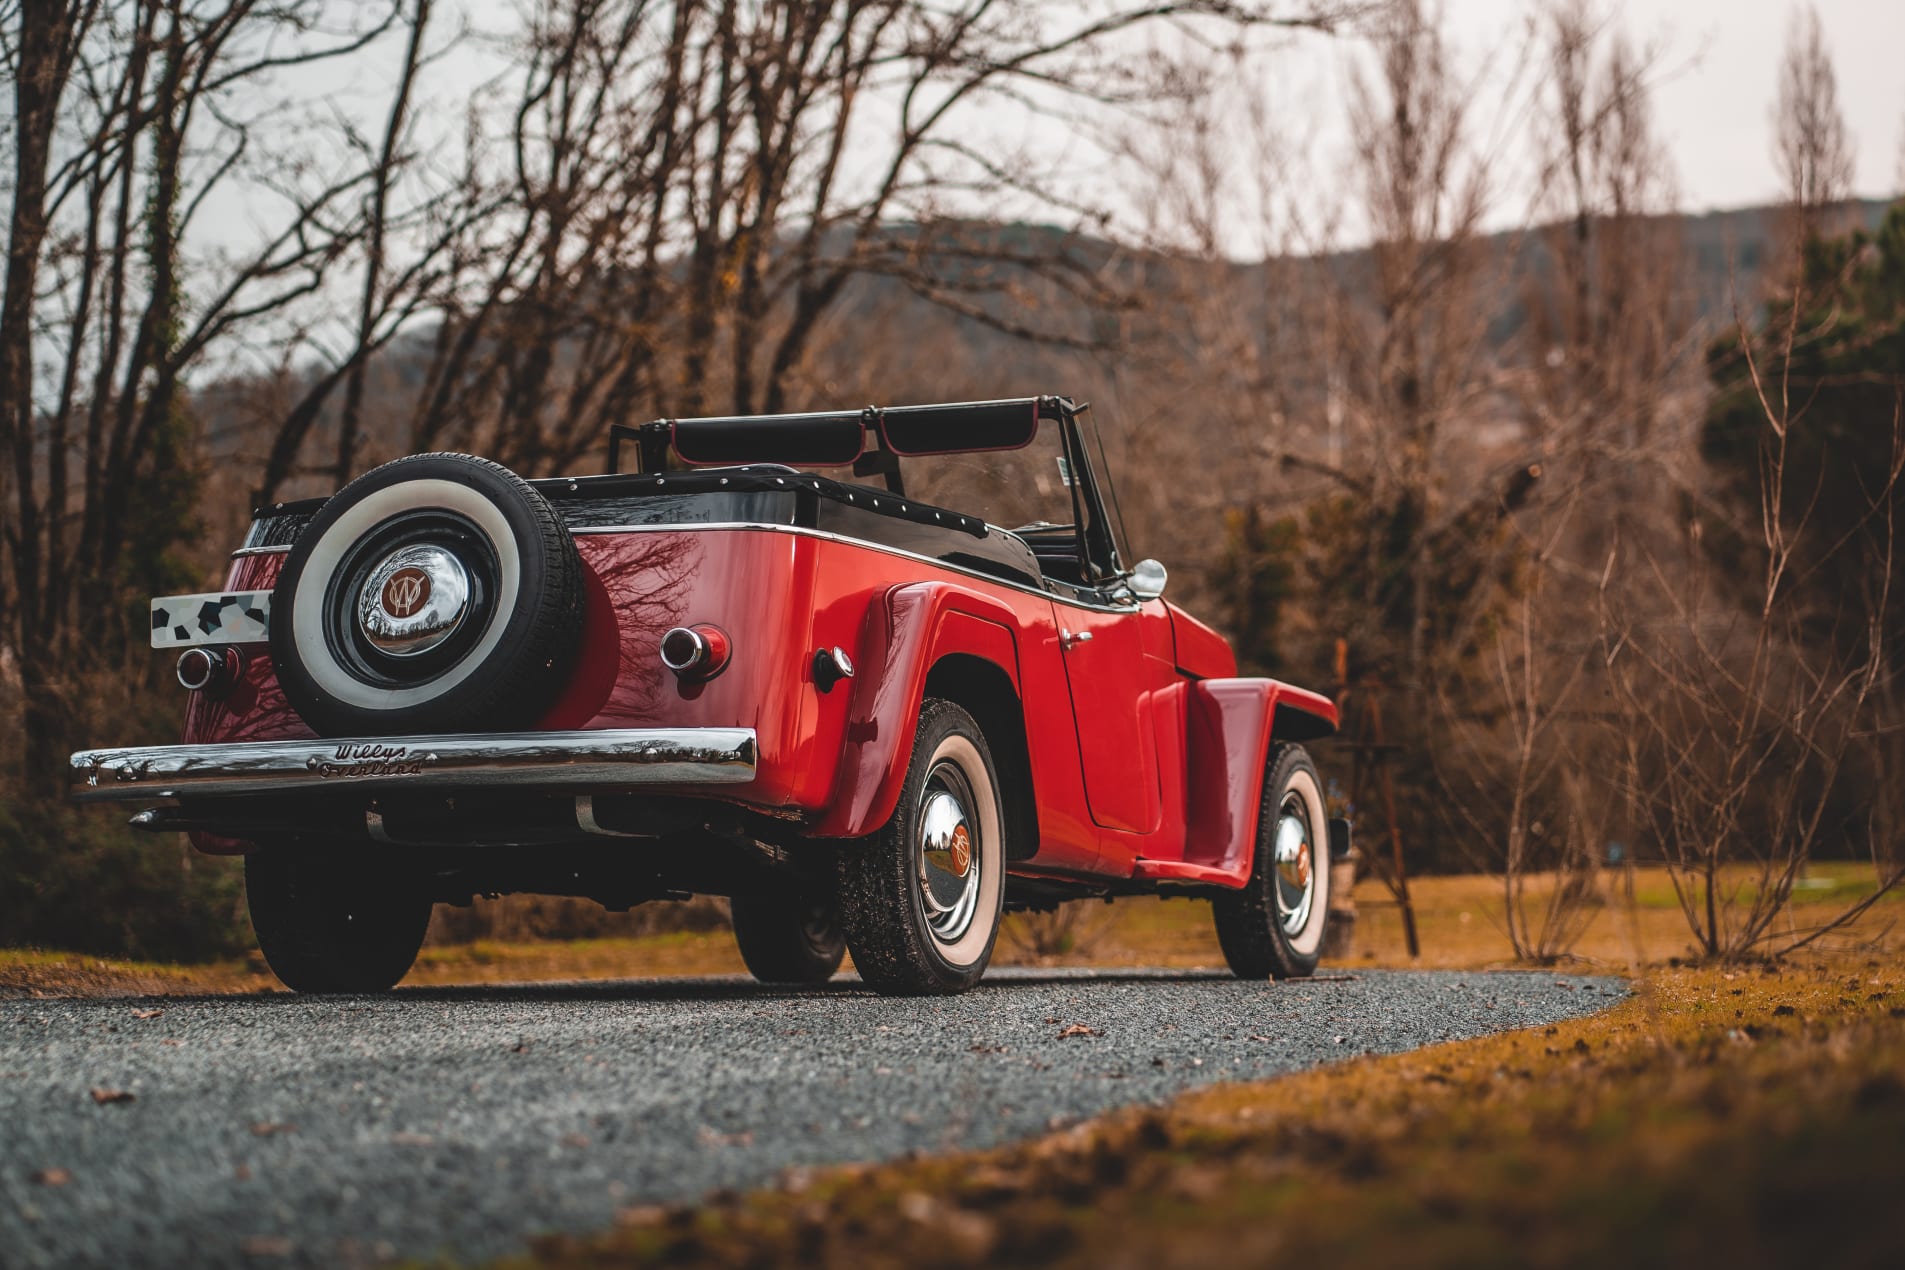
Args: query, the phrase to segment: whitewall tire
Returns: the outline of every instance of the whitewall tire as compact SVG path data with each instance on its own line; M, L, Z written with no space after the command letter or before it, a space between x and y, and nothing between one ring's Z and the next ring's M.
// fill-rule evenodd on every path
M352 482L323 505L288 553L273 599L270 640L274 666L291 706L321 735L361 736L527 727L550 704L570 670L582 622L582 567L572 537L552 508L532 487L502 466L466 455L428 453L387 463Z

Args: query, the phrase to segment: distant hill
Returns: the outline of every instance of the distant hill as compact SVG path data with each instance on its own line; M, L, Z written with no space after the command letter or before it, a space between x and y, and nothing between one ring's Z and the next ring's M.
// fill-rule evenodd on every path
M1195 359L1205 332L1189 330L1182 307L1187 297L1231 339L1254 344L1278 380L1283 400L1321 402L1320 371L1303 360L1277 354L1278 332L1308 320L1286 286L1290 267L1327 269L1340 285L1360 276L1367 251L1349 251L1310 261L1211 262L1134 249L1048 225L1018 222L958 226L960 238L977 248L969 259L939 260L938 279L960 304L999 321L1046 331L1055 342L1028 340L935 303L902 278L871 273L854 281L832 312L789 406L796 409L1054 391L1138 402L1172 399L1201 380L1167 383ZM1736 297L1758 297L1773 249L1776 209L1752 207L1665 218L1678 223L1687 249L1686 287L1696 318L1715 330L1733 313ZM198 397L208 442L217 458L249 461L275 401L290 393L261 393L256 383L221 383ZM1491 340L1505 347L1525 322L1523 278L1540 269L1545 252L1539 231L1510 231L1483 240L1503 286L1488 319ZM434 331L421 328L395 343L377 362L373 374L391 408L371 415L371 453L391 453L401 437L375 433L397 428L421 382ZM1002 261L1062 258L1084 273L1106 277L1132 303L1096 312L1028 270ZM1890 203L1866 199L1849 208L1848 219L1876 227ZM332 424L327 418L311 434L308 453L329 453ZM1093 338L1120 349L1110 360L1065 344ZM924 230L898 225L892 231L903 255Z

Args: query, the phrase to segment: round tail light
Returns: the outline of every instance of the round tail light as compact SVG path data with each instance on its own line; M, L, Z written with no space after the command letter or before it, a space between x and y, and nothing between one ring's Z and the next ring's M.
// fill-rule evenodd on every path
M176 674L179 683L188 690L218 695L226 691L238 680L243 670L243 656L236 647L210 645L186 648L178 660Z
M718 627L706 623L672 628L663 635L660 645L660 656L664 665L682 680L692 682L704 681L712 678L724 669L730 657L731 645L727 635Z

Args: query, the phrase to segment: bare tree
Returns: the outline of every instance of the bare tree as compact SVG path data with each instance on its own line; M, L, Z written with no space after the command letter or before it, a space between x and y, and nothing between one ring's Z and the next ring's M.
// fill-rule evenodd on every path
M1471 95L1440 27L1440 16L1412 0L1394 7L1376 36L1376 72L1358 77L1352 90L1351 118L1354 173L1373 240L1368 256L1370 309L1361 312L1346 303L1337 326L1351 413L1371 435L1372 496L1395 504L1404 520L1419 526L1402 566L1406 578L1404 674L1417 687L1426 682L1431 652L1433 542L1468 502L1444 506L1444 426L1475 405L1486 391L1484 267L1476 235L1488 202L1487 162L1470 135ZM1378 565L1365 571L1372 585L1389 571ZM1382 596L1368 596L1372 613L1386 606Z
M1815 424L1792 369L1798 319L1772 316L1764 343L1741 325L1738 344L1762 425L1757 445L1758 517L1748 528L1757 569L1744 619L1706 556L1695 555L1690 571L1646 549L1626 551L1618 574L1610 562L1600 608L1602 656L1617 707L1610 721L1621 748L1621 786L1643 831L1658 847L1697 945L1708 956L1730 958L1794 948L1852 920L1871 903L1864 900L1807 932L1783 924L1796 880L1827 839L1832 790L1861 741L1889 723L1882 714L1893 651L1888 645L1896 540L1893 510L1905 459L1905 405L1894 402L1886 467L1867 475L1859 536L1829 537L1820 525L1817 483L1798 478L1794 458L1801 435ZM1844 552L1873 552L1860 602L1818 610L1802 591L1807 576ZM1879 894L1905 880L1896 844L1873 835Z
M6 565L4 646L22 679L28 754L48 772L59 756L68 698L80 677L142 634L120 623L127 582L144 589L157 577L126 578L129 558L150 575L191 531L194 439L183 378L211 352L322 293L338 261L363 234L351 199L370 182L367 168L314 162L330 151L310 136L312 120L288 118L266 87L280 72L349 57L379 41L399 20L394 6L368 2L318 13L318 1L266 4L253 0L71 0L64 5L26 4L0 14L0 54L11 72L15 135L6 296L0 315L0 443L11 460L0 482L0 555ZM242 182L271 210L253 241L217 236L195 249L207 209Z
M1786 192L1787 226L1785 250L1795 259L1806 241L1832 228L1833 214L1849 197L1853 176L1852 139L1839 103L1836 73L1817 8L1809 4L1791 14L1779 76L1778 93L1772 116L1774 160Z
M391 187L400 170L400 154L410 117L413 90L423 59L424 43L431 16L431 0L414 0L408 23L408 34L381 144L372 166L365 210L363 275L354 350L347 364L342 408L337 430L337 451L333 478L340 487L352 475L369 358L377 345L380 299L386 298L387 282L385 274L389 232Z
M1551 448L1561 446L1603 459L1614 457L1617 471L1631 474L1656 440L1655 424L1676 372L1688 366L1695 329L1686 294L1683 242L1673 219L1674 193L1668 161L1653 132L1649 84L1655 57L1634 47L1589 0L1562 0L1544 14L1548 86L1538 111L1541 164L1536 215L1547 221L1535 235L1553 267L1553 278L1535 276L1522 284L1530 315L1531 430Z
M1566 506L1526 517L1542 533L1530 558L1530 576L1495 635L1489 657L1495 708L1478 708L1475 699L1457 701L1446 688L1437 695L1449 752L1438 756L1438 773L1449 800L1478 842L1488 844L1472 863L1501 875L1504 929L1517 958L1548 965L1568 954L1590 921L1601 898L1597 889L1607 817L1578 717L1578 703L1590 681L1592 645L1566 634L1574 613L1560 597L1572 580L1554 564L1577 530L1574 521L1587 503L1579 486Z

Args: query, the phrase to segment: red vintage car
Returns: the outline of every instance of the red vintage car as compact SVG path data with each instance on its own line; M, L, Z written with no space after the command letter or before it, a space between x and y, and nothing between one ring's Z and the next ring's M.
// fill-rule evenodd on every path
M1225 958L1240 977L1305 976L1315 968L1329 912L1329 857L1348 851L1347 822L1328 819L1319 776L1301 744L1335 731L1331 700L1271 679L1241 678L1224 639L1164 599L1165 568L1129 557L1086 409L1061 396L780 416L680 419L612 429L608 475L530 481L467 454L422 454L381 465L331 496L261 508L220 593L153 600L153 645L176 650L186 701L183 744L73 754L74 797L144 803L133 824L189 834L201 851L244 854L250 912L263 953L283 983L302 991L383 991L413 965L433 904L515 891L588 897L614 908L699 893L729 896L741 954L760 980L796 984L827 980L848 948L865 982L891 994L959 992L983 975L1006 911L1162 891L1210 898Z

